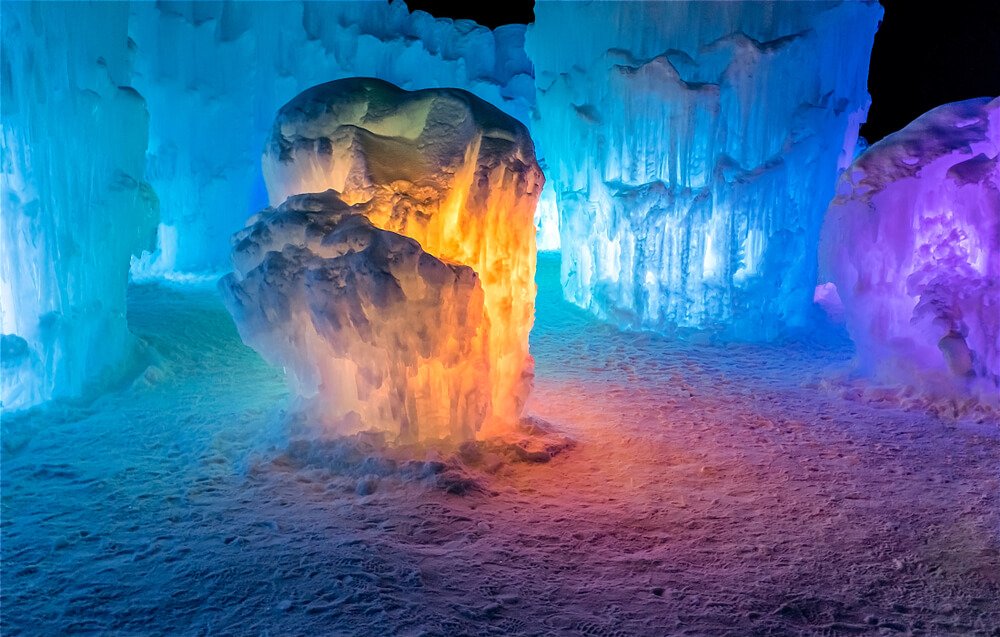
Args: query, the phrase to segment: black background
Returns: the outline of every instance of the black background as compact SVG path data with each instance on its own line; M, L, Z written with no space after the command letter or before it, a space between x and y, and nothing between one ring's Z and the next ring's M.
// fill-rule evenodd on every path
M880 0L886 12L873 46L868 86L873 100L867 121L860 133L872 143L903 127L919 115L941 104L975 97L1000 95L1000 0ZM512 23L528 23L534 21L533 0L470 0L466 2L451 2L439 0L408 0L410 10L420 9L439 17L471 19L490 28Z
M923 113L941 104L976 97L1000 95L1000 0L983 1L959 0L881 0L886 13L874 42L869 77L869 91L873 98L867 122L860 133L872 142L903 127Z

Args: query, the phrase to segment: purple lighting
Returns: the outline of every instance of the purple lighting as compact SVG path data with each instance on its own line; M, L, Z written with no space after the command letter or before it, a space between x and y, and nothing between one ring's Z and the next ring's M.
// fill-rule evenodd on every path
M970 394L995 402L1000 364L1000 168L1000 99L981 98L940 106L872 147L843 174L826 219L820 250L821 267L836 286L845 308L847 324L863 370L887 382L915 383L935 395Z

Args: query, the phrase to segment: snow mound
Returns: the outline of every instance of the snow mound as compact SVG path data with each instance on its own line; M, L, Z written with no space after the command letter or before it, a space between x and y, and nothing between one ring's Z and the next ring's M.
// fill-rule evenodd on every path
M857 348L861 371L891 383L915 384L933 394L974 396L995 403L1000 392L1000 117L1000 99L981 98L944 105L921 116L905 128L874 145L851 165L841 178L824 226L820 252L824 275L835 284L844 305L846 324Z
M490 413L490 367L487 355L489 326L483 310L483 292L477 274L465 266L445 262L426 253L415 240L375 227L367 217L368 205L348 206L334 191L291 197L281 206L263 211L234 237L233 272L220 281L220 290L244 340L272 364L285 367L295 393L304 399L306 413L329 434L350 434L365 430L382 431L401 441L448 437L471 439Z
M364 496L371 495L382 489L394 490L404 485L417 485L455 495L495 495L490 486L493 477L507 473L514 464L544 464L575 447L575 441L558 433L547 423L536 418L524 418L503 437L495 437L484 440L431 440L415 443L401 444L388 438L385 432L365 431L330 439L315 439L309 422L298 417L292 424L288 449L258 469L322 472L330 489Z
M527 129L518 121L468 92L455 89L406 91L384 81L368 78L352 78L321 84L300 94L279 111L263 159L264 176L272 205L298 194L335 189L348 204L364 202L366 215L375 226L411 237L431 256L470 267L480 276L487 319L492 411L484 426L483 434L497 433L517 422L531 386L533 363L528 350L528 338L534 318L536 243L533 217L544 180Z

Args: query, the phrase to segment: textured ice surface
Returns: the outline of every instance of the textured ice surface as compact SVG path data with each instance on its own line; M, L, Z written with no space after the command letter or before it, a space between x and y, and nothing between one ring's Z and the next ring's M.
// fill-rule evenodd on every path
M227 238L266 203L260 175L260 155L278 109L302 90L341 77L375 75L405 88L454 87L466 89L526 122L534 99L533 76L523 45L525 26L508 25L492 31L465 20L436 19L424 12L410 13L403 2L133 2L130 33L136 44L137 89L148 99L150 117L150 144L148 178L159 195L165 232L160 233L160 248L135 265L140 276L179 270L220 270L227 263Z
M244 340L274 365L284 367L296 394L307 399L309 416L326 426L328 433L349 434L364 430L381 430L402 441L446 437L470 440L490 412L490 388L487 349L488 329L478 277L469 267L444 262L424 252L415 240L373 226L366 215L368 205L347 206L333 190L324 193L294 196L279 207L263 211L234 237L234 272L220 281L220 289Z
M151 244L156 225L155 199L143 179L147 141L147 113L143 98L131 87L130 44L127 33L128 5L123 3L4 3L2 17L3 76L0 97L0 189L2 193L0 224L0 326L2 333L2 406L6 410L23 408L54 397L74 397L120 374L136 345L124 321L130 255Z
M836 285L851 336L857 344L858 357L865 370L889 381L924 384L935 390L971 392L996 401L1000 376L1000 132L1000 99L982 98L940 106L870 148L843 174L824 226L821 247L822 274Z
M375 225L416 239L425 251L441 259L470 266L481 279L488 322L493 414L485 430L515 423L530 389L532 364L527 341L534 317L535 232L533 218L543 180L526 128L513 118L463 90L435 89L408 92L379 79L353 78L323 84L305 91L280 109L264 157L264 174L272 204L298 193L337 190L348 203L368 202L366 213Z
M721 328L739 337L758 338L804 322L816 279L815 253L822 216L834 192L837 174L850 160L869 102L866 86L869 53L882 10L875 2L597 2L588 4L539 1L535 7L536 23L528 28L526 46L536 73L538 115L531 127L558 202L564 289L569 300L617 324L668 330L675 327Z

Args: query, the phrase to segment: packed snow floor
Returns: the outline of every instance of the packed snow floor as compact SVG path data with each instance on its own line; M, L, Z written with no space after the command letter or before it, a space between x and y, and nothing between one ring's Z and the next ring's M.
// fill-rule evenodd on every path
M365 460L363 445L290 445L277 422L287 394L280 376L243 345L212 287L133 286L130 299L130 323L159 356L138 382L89 406L54 408L2 423L2 634L6 635L681 635L1000 635L1000 427L993 419L949 420L852 397L820 379L852 356L848 343L726 347L678 343L645 334L620 333L593 320L559 299L556 262L542 258L534 349L538 380L528 412L576 442L546 463L509 462L467 470L468 482L433 479L455 467L435 449L407 464L376 453Z

